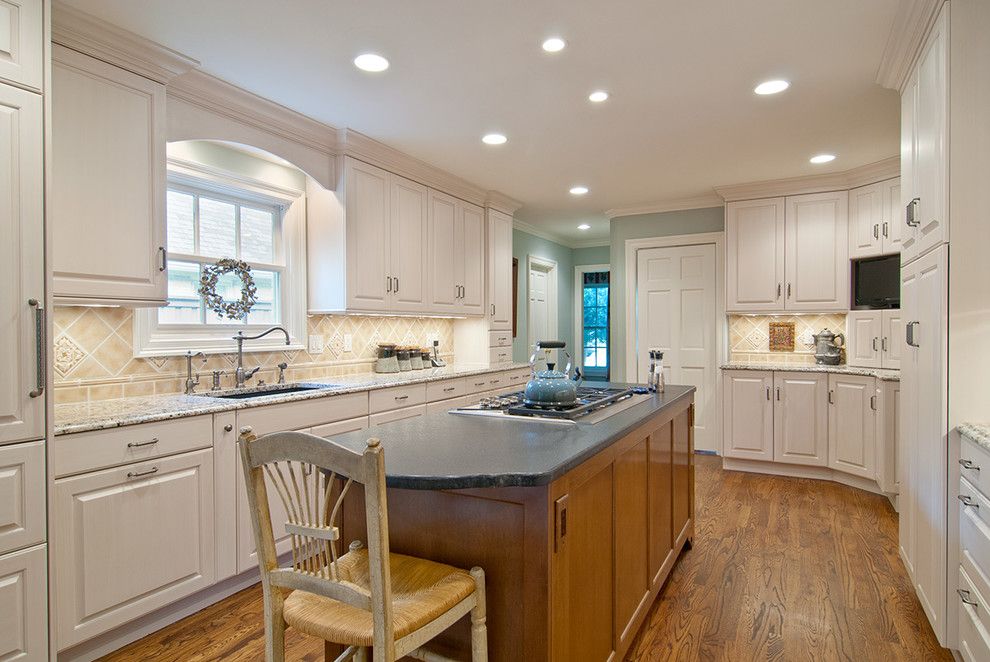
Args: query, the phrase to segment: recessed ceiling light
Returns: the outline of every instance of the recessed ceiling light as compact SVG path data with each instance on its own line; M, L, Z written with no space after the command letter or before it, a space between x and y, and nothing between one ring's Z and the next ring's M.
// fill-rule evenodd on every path
M541 44L544 51L552 53L558 52L564 49L567 43L562 38L556 37L552 37L547 39Z
M596 103L600 103L605 101L609 98L609 94L605 91L599 90L591 93L588 98L592 102Z
M355 66L364 71L371 72L380 72L388 69L389 63L387 59L380 55L372 53L366 53L358 56L354 59Z
M503 144L507 142L507 138L505 135L497 133L491 133L483 136L482 140L485 144L492 145L499 145Z
M590 190L585 186L578 185L570 188L569 191L572 195L578 196L587 194Z
M580 224L577 228L582 231L590 229L591 225L584 223L586 224Z
M769 80L761 83L754 88L754 93L761 95L766 95L777 94L789 88L790 82L783 80Z
M835 160L836 156L831 154L820 154L810 158L810 162L814 164L821 164L830 162Z

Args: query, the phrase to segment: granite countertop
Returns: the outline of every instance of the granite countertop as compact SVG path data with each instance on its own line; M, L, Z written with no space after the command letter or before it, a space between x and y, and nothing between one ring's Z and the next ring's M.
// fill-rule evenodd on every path
M957 427L959 433L990 452L990 425L975 423L963 423Z
M327 397L404 385L410 385L467 376L527 368L529 364L508 363L482 367L475 365L451 365L443 368L388 374L366 373L299 382L291 385L319 387L312 390L293 393L280 393L274 385L224 391L223 393L273 390L272 395L240 400L211 397L208 391L195 395L159 395L77 403L56 404L54 408L55 435L97 430L275 404Z
M750 370L773 371L804 372L819 372L876 377L883 381L900 381L900 370L880 369L850 366L844 364L835 366L827 365L819 365L775 363L730 363L719 365L722 370Z
M385 451L387 486L408 489L455 489L546 485L624 436L650 416L695 393L694 386L667 385L663 393L654 394L643 401L595 423L549 423L514 417L463 416L442 412L395 422L333 437L334 441L357 452L363 452L369 438L378 437Z

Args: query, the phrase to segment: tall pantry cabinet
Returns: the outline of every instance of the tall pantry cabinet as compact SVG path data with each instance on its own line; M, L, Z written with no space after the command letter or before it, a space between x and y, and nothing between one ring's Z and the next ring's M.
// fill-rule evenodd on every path
M44 17L49 5L41 0L20 0L2 3L0 14L0 237L0 365L4 365L4 379L0 380L0 660L37 661L48 659L45 444L46 424L47 301L45 286L44 145L45 34Z

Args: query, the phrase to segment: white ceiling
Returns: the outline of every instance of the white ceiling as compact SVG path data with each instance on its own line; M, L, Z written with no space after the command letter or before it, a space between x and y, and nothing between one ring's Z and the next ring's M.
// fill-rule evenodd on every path
M516 217L571 242L608 237L605 209L710 195L712 186L843 170L895 155L899 148L898 95L873 83L899 0L625 0L621 2L504 0L498 2L442 0L294 0L278 3L255 0L68 0L69 4L200 60L204 70L326 123L357 130L486 188L498 190L525 203ZM356 71L351 60L366 50L384 54L393 66L381 75ZM755 84L770 77L792 80L792 88L779 96L760 97L751 92ZM539 44L550 34L565 37L569 46L559 54L545 54ZM492 130L507 134L509 142L496 148L481 144L480 136ZM826 166L810 165L807 158L824 150L840 157ZM589 104L587 94L600 87L613 95L605 104ZM586 184L592 191L580 199L567 193L572 184ZM586 233L575 229L583 221L593 225Z

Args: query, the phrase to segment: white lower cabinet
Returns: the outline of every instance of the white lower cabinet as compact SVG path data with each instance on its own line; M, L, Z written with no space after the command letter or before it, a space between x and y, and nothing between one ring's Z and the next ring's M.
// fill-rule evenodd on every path
M879 402L876 419L877 425L876 452L877 482L882 491L889 494L899 494L898 470L899 454L898 441L900 437L900 381L881 381L878 388Z
M744 459L770 461L774 459L773 435L774 431L773 404L771 393L773 386L773 373L769 371L727 371L723 379L724 389L723 405L724 409L723 427L725 436L723 453L726 457Z
M67 648L211 585L215 579L213 449L206 449L57 480L55 484L55 517L52 536L58 592L57 610L59 650Z
M0 660L7 662L40 662L48 659L47 582L47 563L46 544L37 546L0 556Z
M774 372L774 418L773 461L818 466L828 465L829 425L826 395L828 387L828 375L822 373Z
M828 378L829 397L828 420L828 467L872 480L876 478L876 414L877 398L875 377L830 374Z
M45 442L39 441L0 447L0 554L44 541L46 524L45 489ZM0 653L0 660L6 660Z

